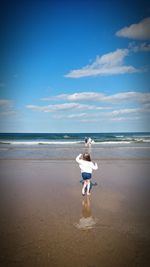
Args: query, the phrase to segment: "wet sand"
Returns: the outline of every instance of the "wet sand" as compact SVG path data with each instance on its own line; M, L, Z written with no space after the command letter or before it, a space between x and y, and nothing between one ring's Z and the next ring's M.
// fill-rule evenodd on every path
M0 199L0 207L1 211L0 224L1 251L0 262L0 266L19 267L45 267L49 266L56 267L134 267L148 267L150 260L150 211L149 207L150 171L150 161L146 160L102 160L98 162L99 169L93 173L93 183L98 182L92 188L90 197L82 197L81 193L80 172L78 166L75 161L31 160L0 160L0 186L1 190Z

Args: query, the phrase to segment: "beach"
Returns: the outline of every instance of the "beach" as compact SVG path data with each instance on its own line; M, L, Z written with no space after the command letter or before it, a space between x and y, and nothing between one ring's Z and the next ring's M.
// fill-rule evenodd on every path
M1 47L0 82L0 242L0 267L150 267L150 104L150 1L146 0L139 1L97 0L88 1L48 0L8 0L1 1L0 16Z
M125 159L105 159L97 160L99 169L93 172L91 195L90 197L80 195L82 186L80 171L78 165L75 160L21 159L0 159L0 166L1 171L0 178L1 193L0 198L1 214L0 225L1 249L0 266L19 267L32 266L41 267L51 266L62 267L73 267L77 266L84 267L122 267L131 266L147 267L150 260L150 232L149 228L150 218L149 206L150 170L150 159Z

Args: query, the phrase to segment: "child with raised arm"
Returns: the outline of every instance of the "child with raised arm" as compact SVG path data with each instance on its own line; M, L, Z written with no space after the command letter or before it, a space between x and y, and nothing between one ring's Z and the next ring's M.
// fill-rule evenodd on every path
M89 153L85 153L82 155L83 154L79 154L76 158L76 162L79 163L79 166L81 170L82 177L84 181L84 183L82 189L82 195L85 195L85 190L87 186L87 195L90 195L90 180L92 177L92 171L98 169L98 167L97 163L93 163L91 160L90 154Z

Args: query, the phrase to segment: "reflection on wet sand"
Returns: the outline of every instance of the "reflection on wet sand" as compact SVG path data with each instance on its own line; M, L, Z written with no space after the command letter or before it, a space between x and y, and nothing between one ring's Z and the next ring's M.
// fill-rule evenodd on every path
M92 149L91 146L89 146L85 148L84 153L92 154L90 153L92 153Z
M75 225L78 229L84 230L91 229L92 229L96 223L96 219L94 219L92 215L91 204L91 197L89 196L85 196L83 200L82 201L82 216L79 221L80 222Z

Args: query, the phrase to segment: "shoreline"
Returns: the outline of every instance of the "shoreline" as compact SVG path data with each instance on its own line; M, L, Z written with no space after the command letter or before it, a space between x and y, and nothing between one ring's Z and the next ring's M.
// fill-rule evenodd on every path
M53 145L55 146L41 146L37 147L27 146L20 146L22 147L13 146L7 147L9 146L0 147L0 160L3 159L17 159L46 160L75 160L76 156L80 153L82 153L86 152L90 153L93 160L108 160L112 159L117 160L123 160L130 159L128 160L136 159L140 159L144 160L146 159L150 160L150 146L143 145L133 146L112 146L107 147L103 146L99 147L94 145L90 148L85 147L84 145L82 146L76 145L78 146L57 146Z
M56 159L48 158L50 159L46 158L47 159L39 158L19 158L21 159L15 158L0 158L0 162L5 161L31 161L29 162L34 161L32 162L36 161L40 161L44 162L42 161L49 162L57 162L57 161L61 162L65 162L67 161L72 163L75 162L75 159L71 159L65 158L67 159L63 158L64 159L58 158L54 158ZM135 162L133 161L150 161L150 158L144 157L146 158L94 158L93 161L101 162L110 161L117 161L119 162L124 161L126 162L131 161Z

